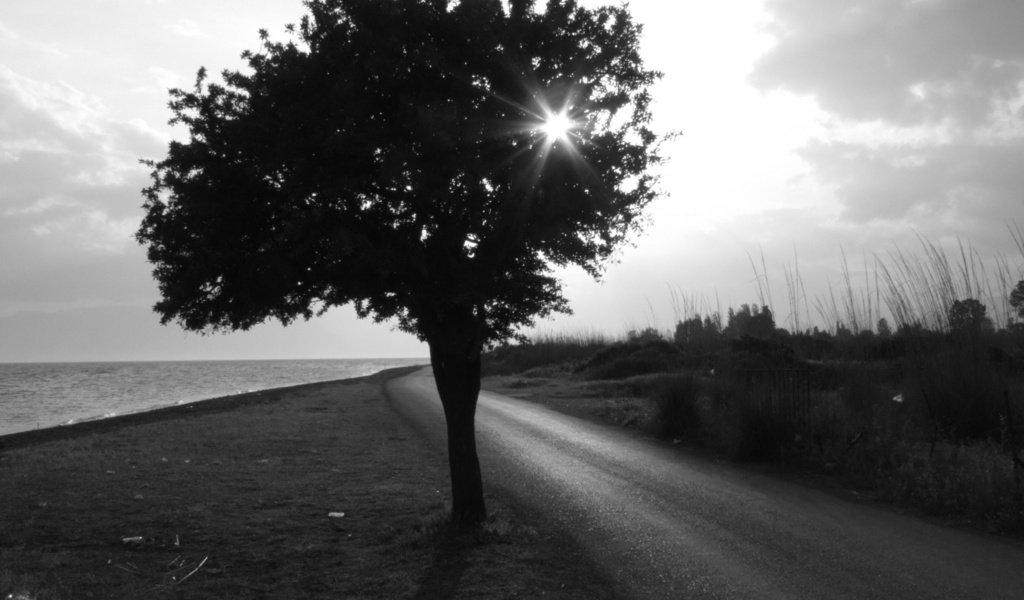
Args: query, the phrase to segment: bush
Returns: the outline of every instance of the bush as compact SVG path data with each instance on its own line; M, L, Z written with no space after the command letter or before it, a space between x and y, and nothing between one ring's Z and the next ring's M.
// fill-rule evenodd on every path
M678 382L675 391L675 405L667 406L665 422L682 424L687 422L687 414L692 405L694 414L693 420L703 441L734 460L770 460L784 458L796 439L797 424L763 409L750 400L750 394L745 385L719 378L709 384L705 393L699 394L696 389L688 390L686 382Z
M932 450L928 444L905 444L886 468L880 469L876 480L884 497L893 501L917 505L934 514L945 515L958 514L1001 523L1006 528L1024 528L1024 503L1020 486L1015 479L1012 461L995 441L961 445L939 444Z
M943 441L959 442L995 439L1000 435L1000 423L1004 413L1003 392L1007 384L987 356L969 344L951 345L932 354L913 356L909 361L907 393L908 401L933 424Z
M580 369L588 379L622 379L637 375L674 371L681 367L682 353L673 343L663 340L654 340L645 342L628 342L615 344L598 352L586 363Z
M795 352L786 342L779 340L761 339L748 336L744 336L732 341L729 354L729 361L732 368L740 370L745 369L755 369L776 368L790 366L796 364Z
M738 436L731 445L730 454L734 459L754 461L767 460L785 460L798 440L799 429L795 423L769 411L759 410L746 402L740 402L736 413Z
M655 433L660 437L674 439L686 439L700 433L703 427L698 410L699 387L694 375L674 375L663 377L655 383L652 395L655 407L654 424Z

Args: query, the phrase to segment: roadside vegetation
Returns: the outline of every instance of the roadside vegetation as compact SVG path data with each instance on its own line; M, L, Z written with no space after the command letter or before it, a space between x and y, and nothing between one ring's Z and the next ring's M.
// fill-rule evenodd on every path
M485 362L489 385L519 396L551 404L559 410L643 428L677 444L706 448L736 460L782 463L833 475L880 498L993 530L1024 532L1024 280L1017 279L1004 259L993 272L985 272L971 249L961 247L956 261L923 239L924 259L898 255L877 263L876 289L859 289L847 274L843 287L814 302L830 328L780 329L768 304L753 304L680 318L673 331L635 330L615 341L601 335L551 336L493 350ZM799 304L802 282L788 274L790 305ZM1013 237L1022 246L1019 228Z

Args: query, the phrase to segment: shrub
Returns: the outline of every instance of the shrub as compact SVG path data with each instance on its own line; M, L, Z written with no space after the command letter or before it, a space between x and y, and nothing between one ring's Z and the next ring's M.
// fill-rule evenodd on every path
M641 426L649 420L649 409L645 403L635 398L625 397L623 398L611 398L605 401L604 405L599 412L601 417L617 425L626 427Z
M980 519L1000 522L1006 527L1024 527L1024 503L1021 496L1022 491L1015 479L1011 460L995 441L959 445L939 444L932 450L928 444L904 445L902 451L890 465L878 472L877 482L884 497L894 501L917 505L934 514L946 515L961 514Z
M647 342L655 342L663 340L664 338L658 330L652 327L648 327L640 330L633 329L628 331L626 335L627 342L638 342L642 343Z
M732 341L730 348L730 363L734 369L770 368L787 366L795 364L795 352L786 342L756 338L749 336L744 336Z
M799 429L796 423L769 411L760 410L742 401L737 415L740 435L731 449L731 453L734 459L755 461L764 460L785 460L790 451L798 440Z
M682 356L680 351L673 343L663 340L642 342L627 342L612 345L594 354L590 360L582 366L581 370L588 379L622 379L636 375L674 371L681 366Z
M771 460L784 458L796 439L797 428L795 423L771 412L751 401L750 389L745 385L724 379L716 379L709 385L706 393L701 395L694 394L696 421L700 426L702 435L711 446L735 460ZM681 415L685 414L686 402L681 402L682 406L676 409Z
M935 353L914 355L909 361L907 393L908 401L931 422L942 440L957 442L998 438L1003 412L1003 391L1007 385L990 359L972 344L951 344Z
M662 438L681 439L690 438L702 431L703 427L698 410L699 386L693 374L664 376L656 382L652 394L655 408L654 423L655 433Z

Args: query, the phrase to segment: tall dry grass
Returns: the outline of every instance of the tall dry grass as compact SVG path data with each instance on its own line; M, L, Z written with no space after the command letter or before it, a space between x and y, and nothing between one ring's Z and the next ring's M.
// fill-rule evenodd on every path
M1024 226L1014 223L1007 226L1009 235L1019 254L1013 257L1004 255L984 256L970 243L958 238L953 246L946 246L917 234L912 248L896 246L890 250L861 257L857 268L841 246L837 278L828 276L816 293L809 296L800 258L795 249L791 263L782 265L786 307L777 307L773 302L771 279L763 250L758 260L747 255L754 277L754 291L762 305L768 305L783 318L778 324L793 333L802 333L814 326L831 333L846 329L853 333L875 330L879 319L885 318L892 327L918 327L934 331L948 331L948 314L953 302L970 298L977 299L985 305L996 328L1006 327L1015 317L1009 302L1009 292L1024 276ZM713 312L711 302L677 291L672 294L673 307L685 307L684 315L723 313L720 306Z

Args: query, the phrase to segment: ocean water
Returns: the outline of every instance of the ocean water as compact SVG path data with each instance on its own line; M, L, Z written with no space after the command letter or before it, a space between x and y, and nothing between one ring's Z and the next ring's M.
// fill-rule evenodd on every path
M427 363L427 358L413 359L360 359L133 362L59 363L0 363L0 435L141 411L194 401L284 386L365 376L388 368Z

